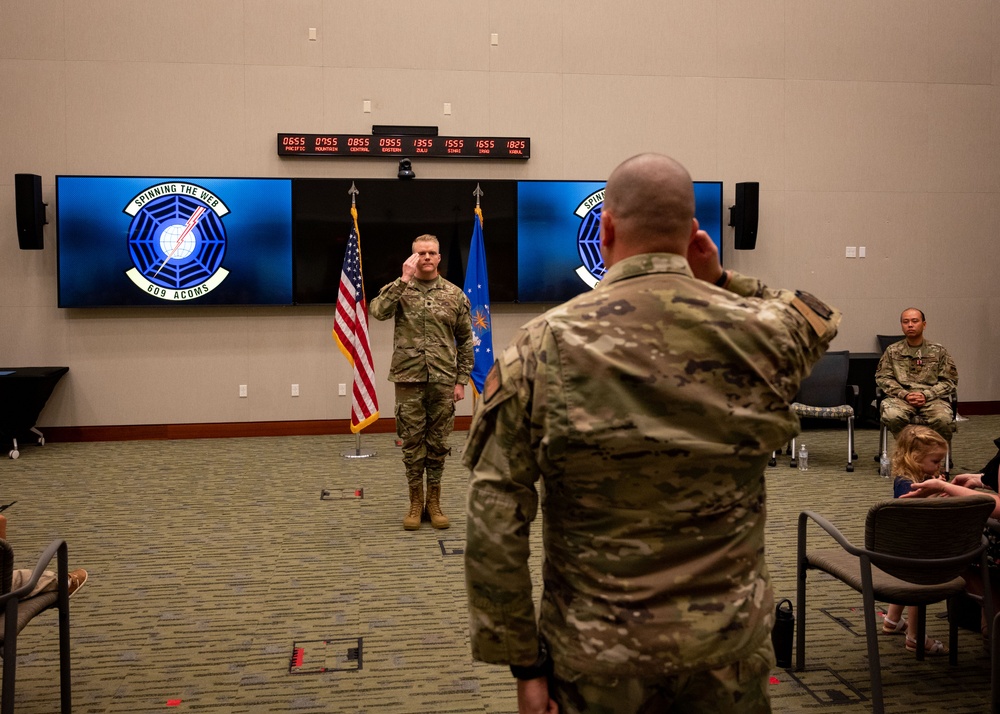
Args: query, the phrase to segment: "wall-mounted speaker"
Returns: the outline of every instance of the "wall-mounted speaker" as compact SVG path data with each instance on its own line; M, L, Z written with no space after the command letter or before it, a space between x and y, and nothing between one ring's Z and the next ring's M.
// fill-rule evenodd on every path
M735 205L731 207L729 225L734 226L734 248L738 250L751 250L755 248L757 238L758 222L759 188L759 182L742 182L736 184Z
M46 223L45 210L45 204L42 199L41 177L33 174L15 174L15 187L17 234L20 248L24 250L43 250L43 227Z

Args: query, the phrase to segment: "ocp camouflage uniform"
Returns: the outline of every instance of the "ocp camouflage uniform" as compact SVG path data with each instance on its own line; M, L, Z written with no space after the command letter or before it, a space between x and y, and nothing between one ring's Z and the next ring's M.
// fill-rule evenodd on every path
M958 377L956 365L944 347L938 344L925 341L918 347L911 347L905 339L889 346L882 355L876 373L876 384L886 394L881 404L881 420L895 437L903 427L915 421L925 424L947 440L951 440L954 429L952 406L946 399L957 390ZM926 397L924 406L916 407L906 402L905 397L908 392L920 392Z
M398 279L383 287L370 304L370 314L379 321L395 317L392 358L388 380L396 384L396 418L397 434L402 441L403 460L408 483L421 482L426 467L428 485L440 483L446 456L451 452L446 443L453 429L455 384L467 384L473 365L473 342L469 301L462 290L442 277L429 281L412 278L408 283Z
M841 314L806 294L770 290L754 279L733 273L727 291L694 278L684 256L647 253L614 264L596 289L529 321L500 356L486 380L483 401L469 433L463 461L472 471L467 517L466 572L473 657L484 662L528 665L536 660L540 635L547 640L556 671L550 691L564 711L574 711L572 700L610 678L628 685L612 692L610 705L586 699L587 711L637 711L621 699L626 689L680 687L701 672L729 686L746 711L767 711L766 675L774 660L769 641L773 603L764 554L765 493L764 472L769 455L796 434L800 425L788 407L800 384L835 334ZM528 568L529 529L538 509L538 478L544 482L544 586L537 624Z

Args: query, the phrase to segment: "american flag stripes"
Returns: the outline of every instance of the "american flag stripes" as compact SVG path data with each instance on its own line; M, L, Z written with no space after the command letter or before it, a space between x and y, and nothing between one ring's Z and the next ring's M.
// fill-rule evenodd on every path
M354 368L352 392L351 431L356 434L378 419L379 413L374 382L374 371L368 331L368 313L363 284L357 209L352 205L351 212L353 224L344 256L333 331L333 335L340 349Z

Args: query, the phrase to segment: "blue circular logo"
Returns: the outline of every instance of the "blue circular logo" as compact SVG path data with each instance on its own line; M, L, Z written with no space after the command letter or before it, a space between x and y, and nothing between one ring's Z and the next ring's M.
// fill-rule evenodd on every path
M169 194L145 202L133 218L128 230L128 250L133 263L143 277L153 284L169 290L182 290L202 285L220 269L226 252L226 233L223 223L215 211L196 197L182 194Z

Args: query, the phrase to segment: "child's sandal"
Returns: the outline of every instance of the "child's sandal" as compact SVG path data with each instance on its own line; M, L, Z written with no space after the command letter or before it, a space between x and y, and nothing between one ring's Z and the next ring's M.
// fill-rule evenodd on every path
M904 634L907 630L907 622L901 618L898 622L893 621L884 615L882 631L886 634Z
M934 656L945 655L949 654L949 648L944 645L941 641L932 639L928 637L925 642L925 646L924 650L925 654ZM905 645L907 651L917 653L917 640L907 637Z

